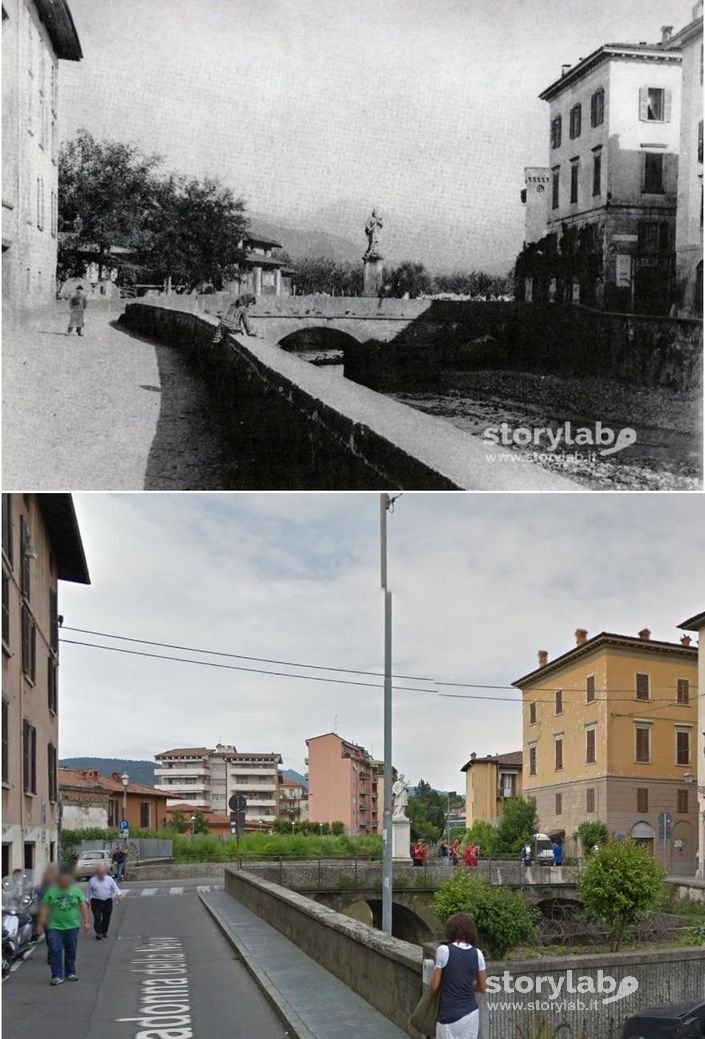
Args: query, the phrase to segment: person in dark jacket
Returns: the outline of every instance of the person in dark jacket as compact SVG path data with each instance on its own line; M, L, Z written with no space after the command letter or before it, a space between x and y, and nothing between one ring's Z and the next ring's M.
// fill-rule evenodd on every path
M69 304L69 322L67 334L70 335L75 326L78 336L83 335L84 319L84 313L87 305L87 301L83 291L83 287L79 285L76 289L74 294L70 297Z
M440 1006L435 1035L437 1039L478 1039L480 1016L476 993L486 991L487 985L486 963L483 954L477 947L477 929L473 917L464 913L456 913L446 920L445 931L446 943L439 945L436 954L435 965L431 981L431 992L437 992L440 988Z

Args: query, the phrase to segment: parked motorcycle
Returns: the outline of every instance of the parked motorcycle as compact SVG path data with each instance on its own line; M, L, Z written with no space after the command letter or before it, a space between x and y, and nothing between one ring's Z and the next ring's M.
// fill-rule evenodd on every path
M30 909L35 899L32 877L28 871L2 879L2 978L9 974L13 962L24 959L33 944L34 927Z

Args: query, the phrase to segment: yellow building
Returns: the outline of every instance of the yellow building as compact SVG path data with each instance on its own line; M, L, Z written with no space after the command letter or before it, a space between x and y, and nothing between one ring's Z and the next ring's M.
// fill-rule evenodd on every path
M697 693L698 713L697 734L698 748L695 752L698 767L694 769L699 806L698 863L698 877L705 881L705 611L689 618L678 626L685 631L696 632L698 636L698 686Z
M476 820L484 820L495 826L502 812L504 802L507 798L522 795L522 751L510 753L478 757L474 752L467 763L461 769L466 775L466 825L469 829Z
M549 662L547 652L539 651L539 667L513 683L523 693L523 795L535 798L541 830L562 839L568 856L579 853L573 834L581 822L601 820L613 835L639 840L672 872L685 875L694 873L697 842L697 799L693 779L697 749L697 652L686 635L679 644L653 640L647 628L634 637L603 632L589 639L585 629L576 630L576 647ZM661 826L665 815L668 823L665 834Z

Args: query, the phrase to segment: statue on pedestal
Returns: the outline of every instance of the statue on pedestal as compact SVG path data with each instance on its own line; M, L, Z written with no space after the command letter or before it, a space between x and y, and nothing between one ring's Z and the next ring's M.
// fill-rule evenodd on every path
M393 801L393 820L400 819L407 820L406 808L408 804L408 784L405 779L404 775L400 774L392 787Z
M373 260L378 260L382 258L379 249L379 233L383 226L383 222L381 217L373 207L372 213L366 222L365 231L368 241L367 251L362 259L366 261Z

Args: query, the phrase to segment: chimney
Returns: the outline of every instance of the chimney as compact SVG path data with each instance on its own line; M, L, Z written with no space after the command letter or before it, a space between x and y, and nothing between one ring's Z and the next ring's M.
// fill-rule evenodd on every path
M683 634L680 639L681 645L688 648L691 644L692 640L691 635Z
M646 641L650 640L651 636L651 631L647 628L641 629L638 634L638 637L642 640Z
M475 760L476 756L476 752L472 752L470 756L471 760Z
M576 645L580 645L584 644L587 640L588 636L588 632L586 629L578 628L575 632Z
M538 661L539 667L543 667L547 665L548 659L548 652L542 649L538 651Z
M563 64L561 67L561 78L563 78L572 67L572 65L570 64Z
M665 25L661 27L661 33L662 35L661 42L664 43L668 42L671 38L673 34L673 25Z

